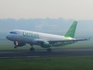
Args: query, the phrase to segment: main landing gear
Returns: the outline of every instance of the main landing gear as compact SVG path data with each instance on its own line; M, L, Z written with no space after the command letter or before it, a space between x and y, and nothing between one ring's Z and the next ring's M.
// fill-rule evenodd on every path
M34 50L33 45L31 45L30 51L33 52L35 51L35 48Z
M30 51L33 52L35 51L35 48L34 50L33 45L31 45ZM52 50L53 49L49 48L48 47L47 52L52 52Z
M48 47L47 52L52 52L52 50L53 49L49 48Z
M30 51L33 52L36 50L34 48L30 48Z

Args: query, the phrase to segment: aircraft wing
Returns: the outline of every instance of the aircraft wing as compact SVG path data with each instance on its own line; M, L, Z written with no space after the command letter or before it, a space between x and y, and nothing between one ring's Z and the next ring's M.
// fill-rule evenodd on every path
M46 41L42 39L35 39L34 41L39 43L40 42L51 42L49 43L54 42L68 42L73 41L74 42L81 41L85 41L90 39L91 38L86 39L88 38L81 38L83 39L78 39L66 40L51 40L47 41L46 39Z
M78 39L66 40L51 40L47 42L68 42L73 41L74 42L81 41L85 41L90 39L91 38L86 39L88 38L81 38L83 39Z

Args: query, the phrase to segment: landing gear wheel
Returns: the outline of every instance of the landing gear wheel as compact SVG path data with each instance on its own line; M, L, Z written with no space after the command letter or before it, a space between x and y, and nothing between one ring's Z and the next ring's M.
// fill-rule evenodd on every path
M36 50L34 48L30 48L30 51L33 52Z
M47 49L47 52L52 52L52 49L48 48L50 49Z
M17 49L17 46L14 46L15 49Z

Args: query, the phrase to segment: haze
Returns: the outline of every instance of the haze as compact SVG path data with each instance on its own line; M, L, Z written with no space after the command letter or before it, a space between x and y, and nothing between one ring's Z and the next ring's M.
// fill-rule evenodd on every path
M45 18L49 17L50 18L59 18L61 17L65 19L69 19L80 20L92 20L93 18L93 0L0 0L0 19L11 18L17 19L24 18L22 19L37 18Z

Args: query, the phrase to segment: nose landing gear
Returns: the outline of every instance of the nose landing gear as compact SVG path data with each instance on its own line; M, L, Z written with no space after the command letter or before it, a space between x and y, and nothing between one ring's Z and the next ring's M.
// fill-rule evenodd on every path
M17 46L15 44L14 48L17 49Z

